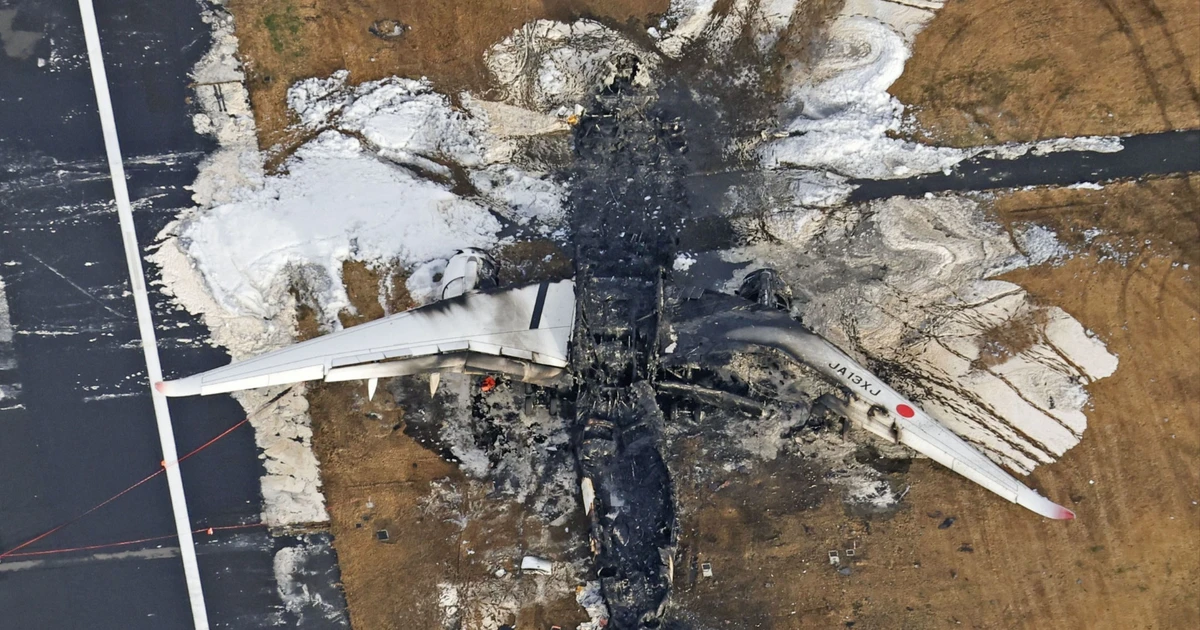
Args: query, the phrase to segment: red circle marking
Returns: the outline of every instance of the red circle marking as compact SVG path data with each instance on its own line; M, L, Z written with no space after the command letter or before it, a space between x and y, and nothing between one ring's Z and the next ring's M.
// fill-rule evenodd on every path
M910 418L914 416L915 412L913 408L906 404L901 404L896 407L896 411L904 418Z

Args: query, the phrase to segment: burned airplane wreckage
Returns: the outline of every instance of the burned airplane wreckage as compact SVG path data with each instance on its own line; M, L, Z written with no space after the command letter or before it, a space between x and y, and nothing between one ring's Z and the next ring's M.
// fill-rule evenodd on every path
M486 288L493 278L491 260L474 249L460 253L448 264L438 302L183 379L155 384L167 396L209 394L313 380L365 380L372 395L379 378L407 375L440 373L505 374L517 380L548 386L575 400L574 437L584 510L591 522L590 545L613 629L661 627L671 587L678 532L673 482L661 449L665 407L686 400L758 415L768 404L807 405L806 401L777 401L723 388L719 379L688 383L686 376L737 354L758 353L802 365L829 386L817 403L884 439L909 446L1005 498L1050 518L1072 518L1074 514L1037 494L906 399L840 349L804 328L789 315L790 291L773 271L750 273L736 296L673 285L669 273L683 231L695 227L683 181L696 165L685 120L651 90L635 87L638 58L625 54L614 61L615 72L573 132L576 160L572 173L570 224L576 269L575 279L510 288ZM688 102L689 96L675 92L672 99Z

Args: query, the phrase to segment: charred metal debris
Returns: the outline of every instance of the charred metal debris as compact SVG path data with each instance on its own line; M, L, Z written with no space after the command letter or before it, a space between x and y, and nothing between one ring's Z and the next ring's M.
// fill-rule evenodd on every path
M615 79L601 90L574 132L576 162L570 194L570 224L575 251L577 304L572 356L575 385L577 455L586 510L591 522L590 542L595 571L610 612L609 628L661 628L673 577L678 531L674 487L662 450L665 406L683 398L757 416L764 404L715 382L710 386L673 378L663 370L663 349L670 345L672 305L708 295L700 291L681 291L664 283L679 246L679 237L692 219L683 181L694 164L687 140L687 123L652 90L633 86L639 62L632 54L615 58ZM754 275L741 296L774 308L787 306L791 293L772 271ZM690 98L677 89L671 99ZM697 108L695 103L683 103L683 110Z
M620 628L658 628L671 585L678 526L671 478L659 448L664 420L653 390L660 336L665 325L662 270L673 257L685 200L679 177L686 148L682 122L658 106L655 93L631 86L639 60L628 54L616 59L617 76L597 97L574 133L577 166L570 199L572 230L575 248L577 305L572 362L576 379L576 413L582 434L576 451L591 521L590 541L596 574L609 609L611 627Z

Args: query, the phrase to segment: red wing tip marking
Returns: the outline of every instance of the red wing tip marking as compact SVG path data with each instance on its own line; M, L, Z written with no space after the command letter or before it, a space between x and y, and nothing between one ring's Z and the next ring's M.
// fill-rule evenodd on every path
M896 410L899 415L905 418L912 418L915 414L914 410L911 406L902 403L897 406Z
M160 381L154 384L154 389L160 393L165 393L166 386L164 382Z
M1060 506L1060 512L1057 518L1061 520L1073 520L1077 517L1074 512Z

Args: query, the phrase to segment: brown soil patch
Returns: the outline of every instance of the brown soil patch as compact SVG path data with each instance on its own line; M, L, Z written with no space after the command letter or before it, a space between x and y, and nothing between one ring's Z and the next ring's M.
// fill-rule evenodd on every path
M314 386L308 392L314 434L313 446L321 465L325 496L352 624L359 629L417 627L440 628L437 583L455 569L460 559L459 528L440 519L429 517L421 508L421 501L429 492L431 482L443 479L463 483L456 466L449 464L402 432L402 414L388 402L387 391L380 390L374 403L367 403L361 382ZM387 529L390 542L380 542L375 535L378 529Z
M1016 316L983 332L979 339L979 356L973 364L973 369L985 369L997 366L1011 358L1024 352L1041 340L1047 321L1046 311L1036 311Z
M297 342L313 339L321 334L321 322L316 310L311 306L303 302L301 296L293 289L292 294L297 301L296 338Z
M1194 0L1069 0L1065 2L960 0L946 3L926 30L918 36L913 54L891 92L912 108L924 139L943 144L964 146L1068 136L1127 134L1200 127L1200 13Z
M999 219L1011 229L1030 222L1055 229L1058 240L1074 251L1092 251L1101 259L1126 259L1144 254L1153 254L1191 265L1200 264L1200 214L1197 210L1197 200L1200 196L1200 174L1111 184L1100 190L1077 190L1057 188L1043 188L1009 193L997 198L995 204Z
M348 310L338 314L342 324L346 327L380 318L384 315L384 309L378 298L381 292L380 279L380 273L360 261L343 261L342 270L342 281L354 309L353 313Z
M406 284L408 275L395 263L372 266L360 261L347 260L343 262L341 279L354 310L346 309L338 314L339 320L345 328L377 319L384 316L405 311L415 306Z
M503 285L512 285L516 286L537 282L562 280L574 277L574 261L553 241L541 240L510 243L500 247L493 254L499 268L499 282Z
M1077 225L1100 225L1115 242L1144 244L1120 264L1094 239L1092 248L1063 264L1023 270L1007 276L1045 303L1060 306L1102 337L1122 361L1115 375L1090 386L1094 404L1083 441L1056 464L1038 469L1028 482L1078 512L1076 522L1046 521L927 461L916 461L907 475L895 477L892 483L912 486L903 511L888 519L863 520L846 514L834 495L815 510L797 510L795 495L761 490L780 474L779 465L765 465L719 489L679 490L684 515L681 545L714 567L713 579L677 577L679 606L708 621L746 619L763 628L849 627L860 628L1069 628L1073 629L1188 628L1200 625L1200 467L1200 296L1196 268L1184 269L1181 261L1195 259L1200 205L1194 177L1113 186L1101 191L1060 190L1021 192L995 200L1003 221L1033 220L1069 235ZM839 550L840 566L829 565L828 551ZM858 545L851 560L844 551ZM952 516L952 526L938 528Z
M483 51L525 23L541 18L569 20L575 17L589 17L616 26L645 25L667 10L668 0L462 0L454 2L430 2L422 0L230 0L229 7L236 20L239 49L245 65L251 101L256 117L260 148L267 149L279 145L284 152L305 140L296 130L287 130L291 120L285 101L287 88L299 79L326 76L339 69L349 69L354 84L394 75L413 78L429 77L441 92L454 93L465 88L485 95L489 82L483 62ZM407 27L400 37L384 38L371 33L372 25L381 20L394 20Z

